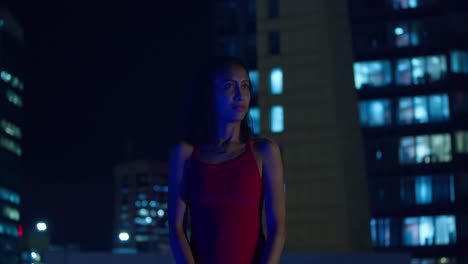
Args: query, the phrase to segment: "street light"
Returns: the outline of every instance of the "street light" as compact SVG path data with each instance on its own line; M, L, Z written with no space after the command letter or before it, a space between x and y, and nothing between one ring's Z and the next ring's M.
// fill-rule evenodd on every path
M36 225L37 230L41 232L43 232L47 230L47 224L44 222L38 222Z
M129 239L129 234L126 232L121 232L119 235L119 239L124 242L128 241Z

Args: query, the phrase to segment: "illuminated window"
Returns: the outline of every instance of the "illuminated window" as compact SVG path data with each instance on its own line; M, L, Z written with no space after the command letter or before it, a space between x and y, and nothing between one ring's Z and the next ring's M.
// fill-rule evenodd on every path
M431 122L445 121L450 119L450 113L449 100L448 95L444 94L439 94L437 95L433 95L429 96L429 118Z
M391 232L390 228L391 228L390 222L390 218L382 218L380 219L371 219L370 223L371 229L371 234L373 245L377 247L389 247L391 244L390 236Z
M19 213L18 209L10 207L11 206L5 206L3 209L3 214L5 217L14 221L19 221L20 219L20 211Z
M149 236L147 235L136 235L135 237L135 241L139 242L148 241L149 241Z
M430 177L425 176L415 177L415 198L416 204L430 204L432 201L432 182Z
M0 199L16 204L19 204L20 202L20 196L16 193L4 188L0 187Z
M404 9L411 9L416 8L420 6L419 0L393 0L393 7L395 10Z
M438 95L409 97L400 98L399 102L399 106L398 115L399 124L417 124L422 123L435 122L446 121L450 119L449 99L447 95L442 94Z
M16 138L21 139L22 135L21 128L10 122L4 119L3 118L0 122L0 128L7 134Z
M258 107L251 107L249 110L249 114L251 118L252 122L252 129L254 134L258 135L260 132L260 111Z
M398 25L394 28L395 44L398 47L403 47L410 46L411 42L410 30L409 29L408 23L403 23L405 24L400 24Z
M6 89L6 96L8 101L13 104L19 107L22 107L23 105L23 101L21 97L19 95L12 91L8 89Z
M283 92L283 72L281 68L273 68L270 73L270 89L271 93L275 95L284 93Z
M284 131L284 114L283 107L278 105L271 107L271 131L274 133L279 133Z
M451 71L455 73L468 73L468 52L464 51L453 51L450 53L451 59Z
M17 155L17 156L21 156L22 155L22 151L20 146L17 143L10 139L5 137L0 136L0 146L9 151Z
M4 223L0 222L0 234L8 235L9 236L18 237L18 230L16 226L14 225Z
M455 135L456 137L456 149L457 153L459 153L468 154L468 131L457 131Z
M451 136L448 134L436 134L432 135L421 135L417 136L403 137L400 139L399 158L401 164L431 163L440 162L449 162L452 160L451 149Z
M20 89L20 83L21 83L18 77L13 77L11 81L12 88L13 87L17 89Z
M354 63L354 77L355 85L356 89L360 89L364 87L380 87L388 85L391 83L391 69L389 61L368 61L366 62L358 62Z
M439 258L412 258L410 264L456 264L456 258L452 258L443 257Z
M453 175L431 175L429 176L425 176L407 177L401 178L400 185L400 195L402 204L407 205L422 205L436 203L453 203L455 200L455 196L454 179Z
M12 80L12 76L9 72L5 71L1 71L0 74L0 78L5 82L10 82Z
M395 73L396 77L396 83L399 85L409 85L413 84L415 85L426 84L443 79L446 75L447 71L447 64L446 59L444 55L436 55L432 56L409 58L401 59L397 60L396 65L396 69Z
M379 126L390 125L392 120L391 107L391 100L372 100L370 101L363 101L359 103L360 121L363 126Z
M398 23L389 25L390 30L393 37L394 46L399 48L402 47L417 46L423 44L432 40L436 37L429 34L433 32L430 30L434 27L426 21L408 21L410 22Z
M158 185L154 185L153 188L154 191L157 192L168 192L168 186Z
M434 223L432 217L411 217L403 219L403 245L408 246L426 246L434 244Z
M258 70L252 70L250 71L249 72L249 77L252 87L252 92L253 94L257 94L258 93L259 85L259 75Z
M446 215L444 216L439 216L435 217L436 236L435 243L437 245L445 245L452 244L456 243L456 225L455 216Z

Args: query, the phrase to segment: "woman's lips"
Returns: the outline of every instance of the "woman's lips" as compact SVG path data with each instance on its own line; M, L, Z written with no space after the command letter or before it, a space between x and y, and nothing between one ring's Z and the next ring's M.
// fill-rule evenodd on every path
M247 108L244 106L233 106L233 109L239 111L245 111Z

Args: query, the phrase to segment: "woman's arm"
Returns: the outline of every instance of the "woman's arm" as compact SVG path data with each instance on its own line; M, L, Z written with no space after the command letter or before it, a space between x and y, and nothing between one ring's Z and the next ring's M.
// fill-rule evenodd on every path
M266 140L259 144L259 150L262 156L263 172L265 196L265 207L267 227L267 237L266 244L262 260L262 264L275 264L279 263L285 240L285 202L283 176L283 165L279 148L277 144L271 141Z
M188 158L193 150L192 146L182 143L174 147L171 152L169 168L169 180L168 203L168 218L170 242L172 253L177 264L195 264L188 240L184 233L183 222L186 211L186 207L185 196L186 198L185 186L186 182L185 175Z

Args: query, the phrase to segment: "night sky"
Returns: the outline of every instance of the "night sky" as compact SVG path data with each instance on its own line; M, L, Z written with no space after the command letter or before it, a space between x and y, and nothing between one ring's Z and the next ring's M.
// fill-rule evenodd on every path
M183 94L193 76L194 67L207 57L212 43L210 30L211 14L206 1L129 1L53 0L35 1L15 0L7 4L22 25L25 35L25 119L23 147L25 174L21 180L22 218L26 231L33 228L33 222L44 220L48 222L52 245L77 243L85 250L110 250L112 245L112 227L113 195L112 166L124 156L126 139L138 139L137 145L141 152L156 158L168 159L169 146L175 140L174 132L180 117Z

